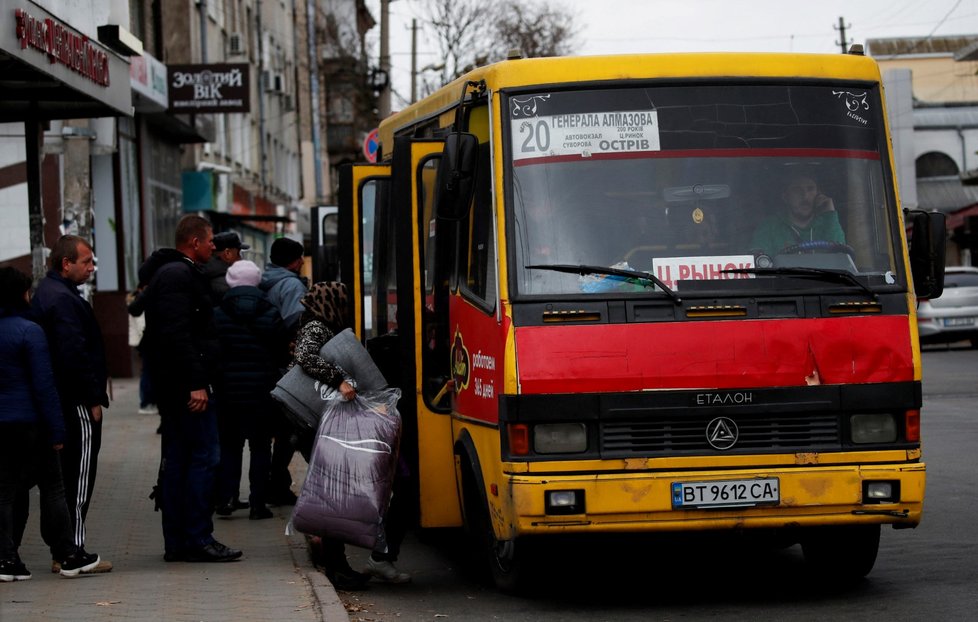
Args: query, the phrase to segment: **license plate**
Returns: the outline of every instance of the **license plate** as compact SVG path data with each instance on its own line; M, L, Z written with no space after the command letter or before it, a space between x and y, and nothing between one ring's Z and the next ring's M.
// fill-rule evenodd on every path
M970 326L975 324L975 317L960 317L956 318L944 318L944 325L949 327L954 326Z
M675 509L745 507L778 504L780 500L779 480L775 478L690 482L673 482L672 487L672 504Z

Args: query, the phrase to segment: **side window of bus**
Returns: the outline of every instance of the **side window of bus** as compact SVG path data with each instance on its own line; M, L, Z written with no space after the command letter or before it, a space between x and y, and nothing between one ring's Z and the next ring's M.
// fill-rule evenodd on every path
M417 173L419 225L421 251L420 264L424 298L422 309L423 342L421 363L423 380L422 392L425 400L432 409L439 411L449 409L449 396L443 389L450 376L448 307L449 279L453 262L451 255L454 249L452 223L438 220L433 209L440 155L429 157L422 161Z
M394 236L389 221L389 212L386 208L389 188L389 178L369 179L362 185L360 193L361 217L363 225L361 229L361 269L362 273L365 337L369 340L396 330L396 318L390 311L391 305L396 299L396 280L394 276Z
M488 310L494 309L496 289L496 251L493 230L494 225L492 207L490 177L490 156L488 143L482 143L479 150L478 174L473 200L469 216L463 223L461 246L461 256L463 260L460 270L464 291Z

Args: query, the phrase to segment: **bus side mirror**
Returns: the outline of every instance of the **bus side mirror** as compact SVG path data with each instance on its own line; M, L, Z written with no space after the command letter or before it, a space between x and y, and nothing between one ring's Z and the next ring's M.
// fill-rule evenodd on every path
M457 132L449 134L446 138L438 173L438 192L435 198L435 209L438 217L451 220L462 220L467 214L472 200L476 178L478 158L478 138L473 134Z
M911 269L915 293L918 298L938 298L942 294L944 286L946 231L945 215L937 212L912 211L912 237L909 250Z

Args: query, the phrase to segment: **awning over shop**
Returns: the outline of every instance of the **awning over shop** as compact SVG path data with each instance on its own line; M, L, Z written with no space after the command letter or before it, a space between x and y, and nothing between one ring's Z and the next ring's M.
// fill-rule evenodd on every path
M132 103L128 61L94 39L80 33L62 20L39 6L26 0L0 0L0 19L6 26L0 30L0 122L12 122L30 119L42 120L132 115Z

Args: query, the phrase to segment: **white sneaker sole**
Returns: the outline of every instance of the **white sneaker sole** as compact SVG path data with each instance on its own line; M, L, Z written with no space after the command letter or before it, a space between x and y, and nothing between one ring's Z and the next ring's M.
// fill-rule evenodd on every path
M32 575L0 575L0 582L7 582L24 581L32 579Z
M87 572L98 566L101 559L97 557L95 561L91 563L73 570L67 570L62 567L60 574L66 577L75 577L82 573Z

